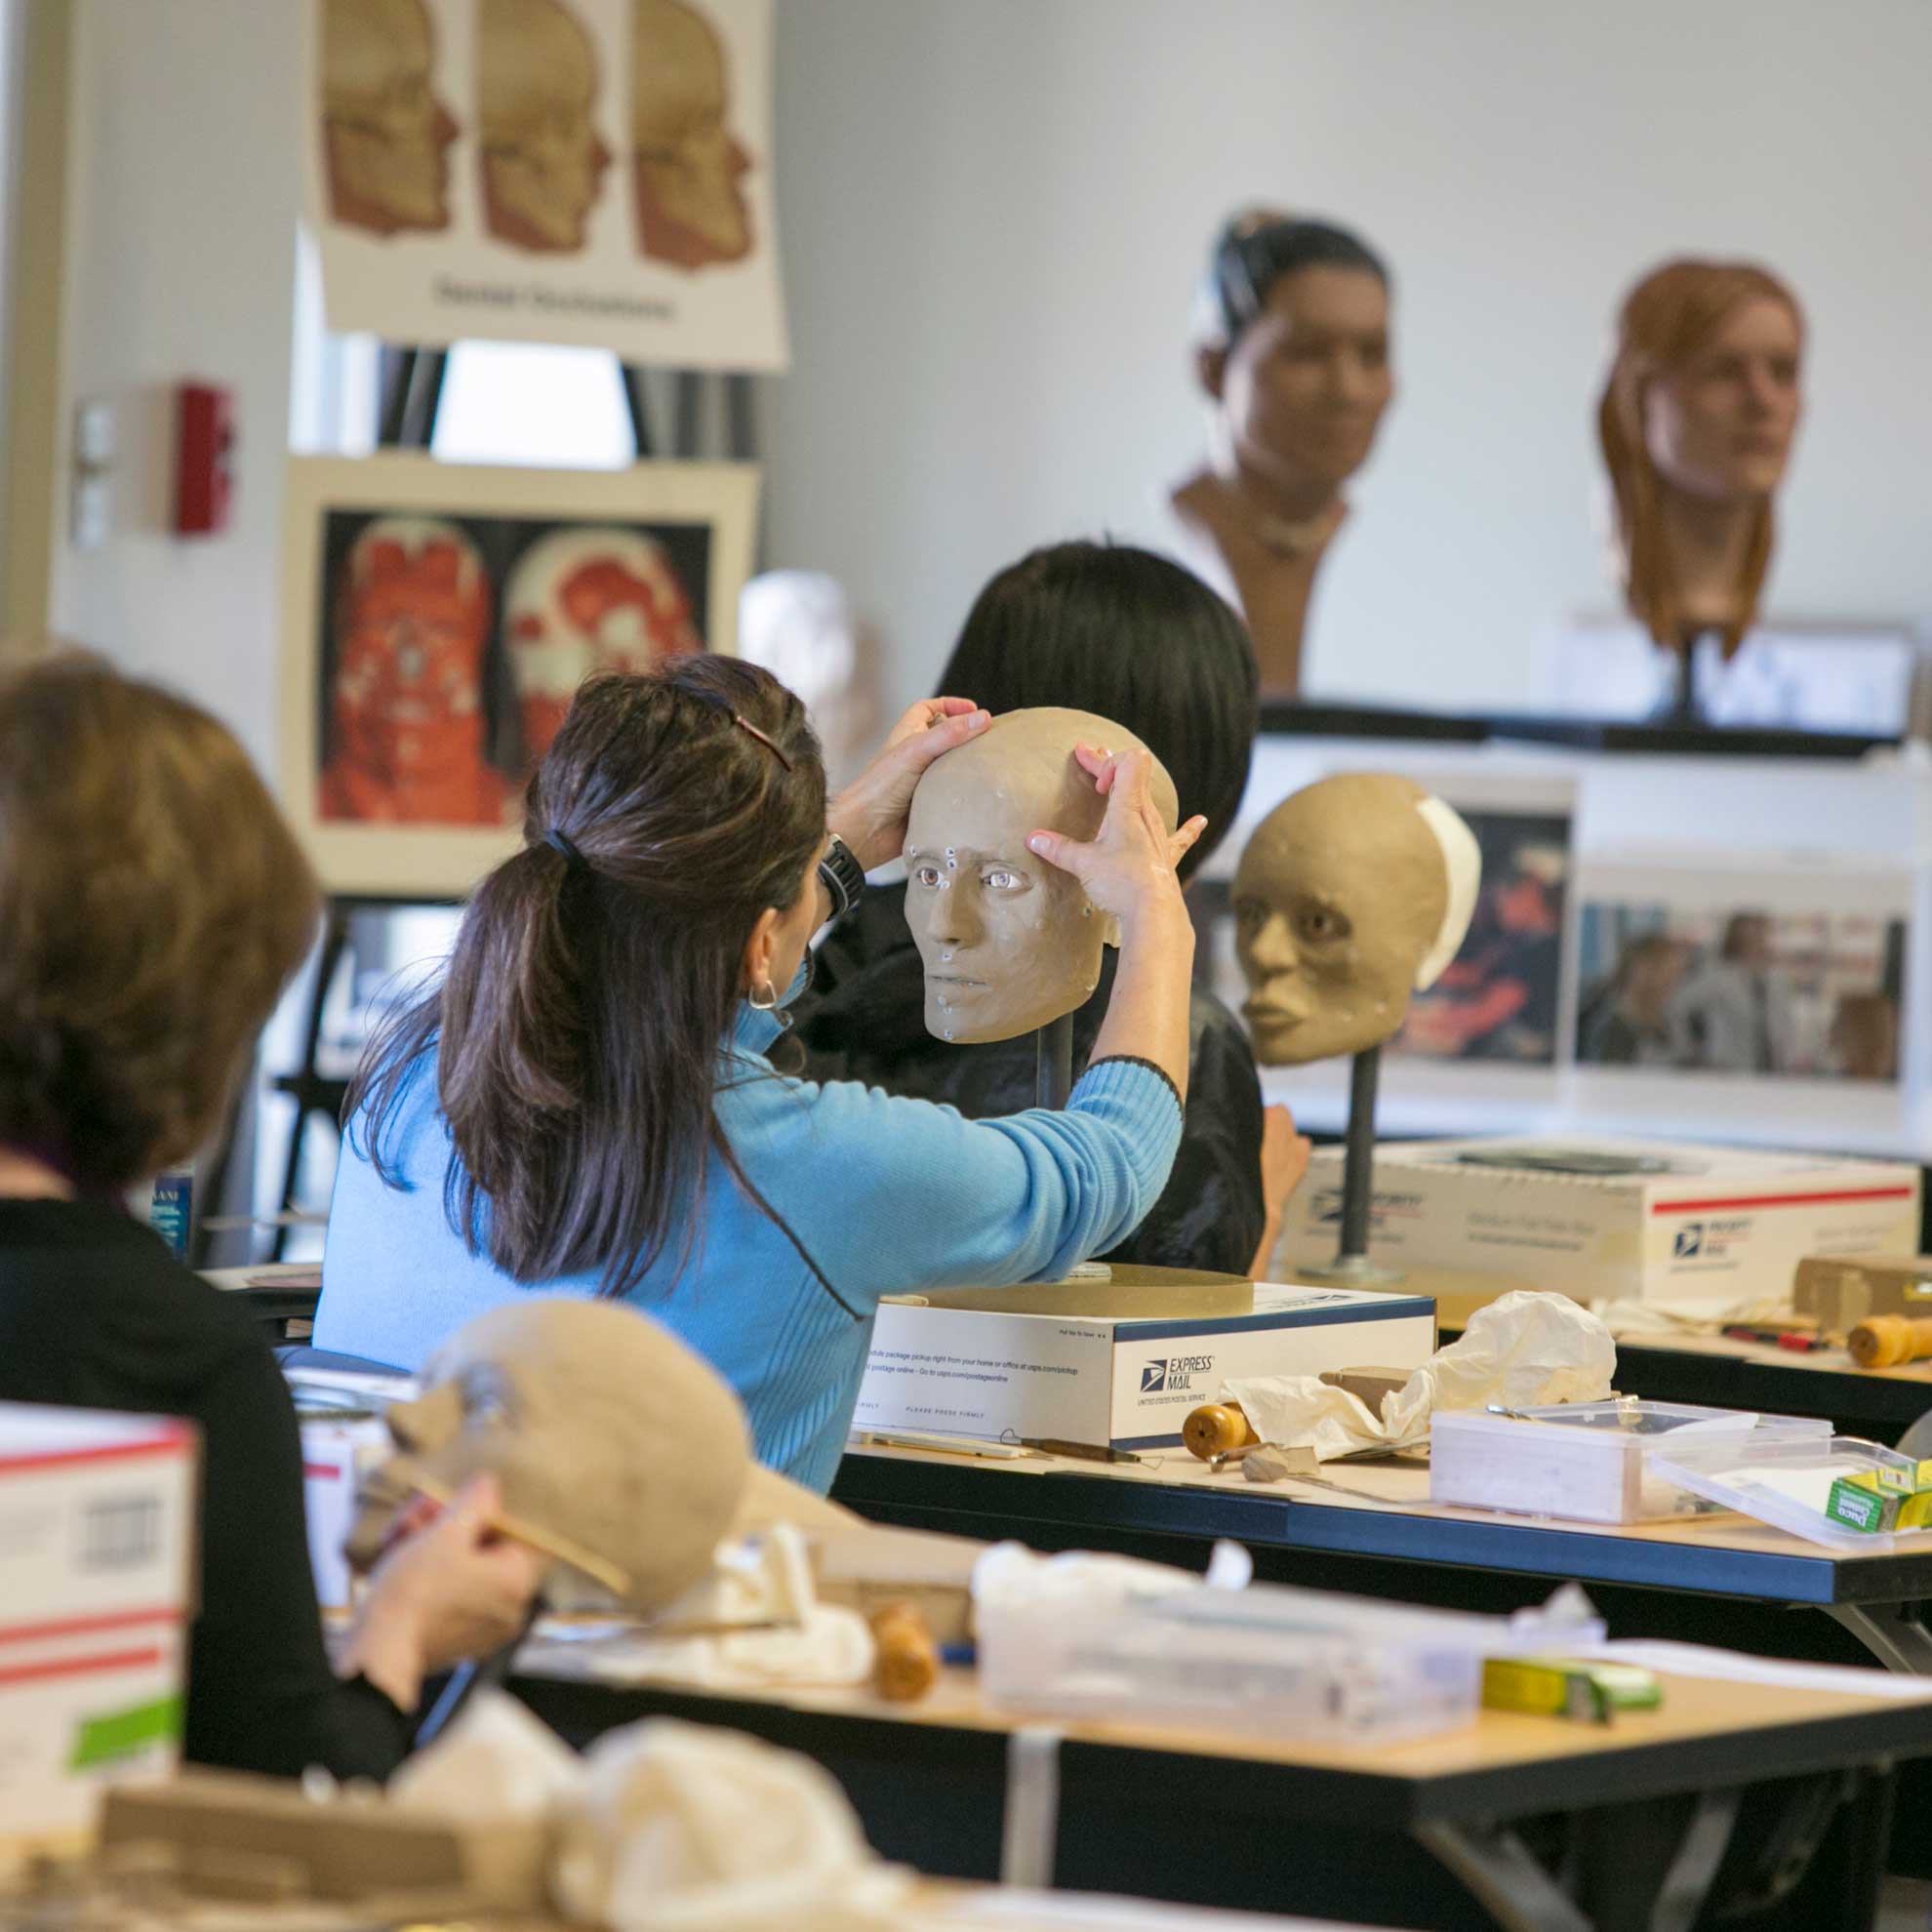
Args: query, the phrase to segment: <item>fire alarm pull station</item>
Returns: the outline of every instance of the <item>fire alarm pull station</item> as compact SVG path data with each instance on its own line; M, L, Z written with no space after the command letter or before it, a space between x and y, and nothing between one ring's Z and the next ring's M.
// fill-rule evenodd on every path
M226 387L187 382L179 386L175 528L180 535L210 535L224 531L228 522L233 482L232 466L235 438L232 392Z

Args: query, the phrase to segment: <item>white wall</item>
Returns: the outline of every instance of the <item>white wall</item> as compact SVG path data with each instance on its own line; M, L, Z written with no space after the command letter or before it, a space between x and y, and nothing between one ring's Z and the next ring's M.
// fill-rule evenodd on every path
M1770 614L1891 619L1932 611L1932 390L1922 340L1932 308L1932 137L1921 100L1932 62L1932 7L1919 0L780 0L781 234L796 362L775 400L770 558L836 571L888 631L902 700L924 690L984 576L1040 540L1145 524L1151 489L1193 460L1200 432L1183 343L1189 293L1212 229L1231 205L1268 198L1358 224L1396 268L1399 396L1318 591L1309 680L1314 689L1466 704L1519 702L1539 634L1569 612L1609 607L1590 418L1617 298L1637 270L1676 250L1758 254L1791 279L1811 312L1808 416L1789 487Z
M273 762L282 458L287 444L298 153L294 139L300 12L287 0L77 1L74 42L60 446L51 618L56 630L110 653L128 668L163 678L220 712L265 768ZM171 386L183 379L230 385L240 420L239 481L229 532L190 541L170 536L174 436ZM65 502L73 403L102 396L114 403L118 442L114 533L101 548L76 551L68 543Z

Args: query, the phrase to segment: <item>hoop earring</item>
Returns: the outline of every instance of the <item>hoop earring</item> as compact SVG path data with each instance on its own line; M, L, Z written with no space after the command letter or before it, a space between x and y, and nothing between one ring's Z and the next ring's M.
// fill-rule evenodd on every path
M768 980L762 989L764 997L760 998L757 988L745 993L746 1003L758 1012L775 1012L778 1008L778 994Z

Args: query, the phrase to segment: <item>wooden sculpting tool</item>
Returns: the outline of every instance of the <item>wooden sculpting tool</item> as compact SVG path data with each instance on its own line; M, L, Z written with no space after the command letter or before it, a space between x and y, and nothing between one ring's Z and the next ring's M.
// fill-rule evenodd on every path
M624 1571L566 1537L528 1522L508 1512L498 1510L487 1516L488 1527L501 1536L572 1566L625 1603L631 1596L631 1580ZM412 1465L407 1477L411 1488L431 1502L446 1508L454 1502L454 1492L438 1479Z
M1139 1454L1103 1444L1092 1444L1058 1438L1035 1438L1018 1437L1019 1446L1058 1456L1117 1464L1139 1464L1144 1460Z
M1847 1340L1849 1350L1861 1368L1881 1368L1932 1357L1932 1317L1911 1317L1893 1314L1877 1314L1852 1327Z

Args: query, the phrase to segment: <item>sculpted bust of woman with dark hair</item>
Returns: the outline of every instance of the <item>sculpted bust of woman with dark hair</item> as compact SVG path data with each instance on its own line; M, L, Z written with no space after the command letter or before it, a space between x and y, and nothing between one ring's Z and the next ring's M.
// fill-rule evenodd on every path
M1317 570L1348 512L1344 487L1367 460L1393 391L1390 346L1390 277L1382 259L1348 229L1269 210L1248 210L1230 219L1217 238L1197 305L1194 346L1195 374L1212 412L1208 462L1174 489L1168 503L1184 536L1183 555L1242 610L1251 634L1265 693L1292 697L1302 688L1304 635Z
M1238 616L1199 581L1171 561L1127 545L1073 542L1041 548L992 577L975 602L940 680L944 689L971 690L993 713L1059 705L1101 714L1143 741L1174 780L1182 815L1203 815L1208 828L1177 867L1185 886L1233 822L1247 780L1257 723L1257 668ZM1189 1005L1190 1098L1169 1184L1141 1225L1104 1256L1108 1261L1246 1273L1271 1248L1270 1224L1299 1175L1297 1143L1285 1108L1265 1109L1251 1048L1240 1023L1209 989L1195 987ZM971 1118L999 1114L1029 1105L1035 1080L1032 1037L962 1046L932 1038L922 1021L922 963L906 919L904 887L879 885L821 946L811 990L799 1003L797 1030L812 1078L849 1077L954 1106ZM1099 988L1073 1016L1074 1067L1086 1065L1108 1006L1114 956L1107 952Z
M781 1073L769 1056L803 982L808 941L868 870L900 854L913 789L932 761L986 730L987 715L963 698L915 704L861 778L827 807L821 753L798 700L762 669L725 657L692 657L646 675L596 678L583 687L528 791L524 848L483 880L469 905L445 980L378 1040L351 1107L331 1218L317 1343L415 1368L439 1338L481 1310L532 1292L626 1297L705 1355L745 1399L760 1460L823 1491L841 1457L881 1295L1052 1277L1123 1238L1158 1196L1175 1154L1188 1076L1187 993L1193 939L1174 869L1201 825L1164 832L1148 804L1146 754L1084 747L1075 762L1107 803L1097 837L1082 842L1042 829L1027 844L1072 875L1122 931L1121 960L1094 1054L1066 1109L969 1122L952 1109L843 1082L816 1085Z

